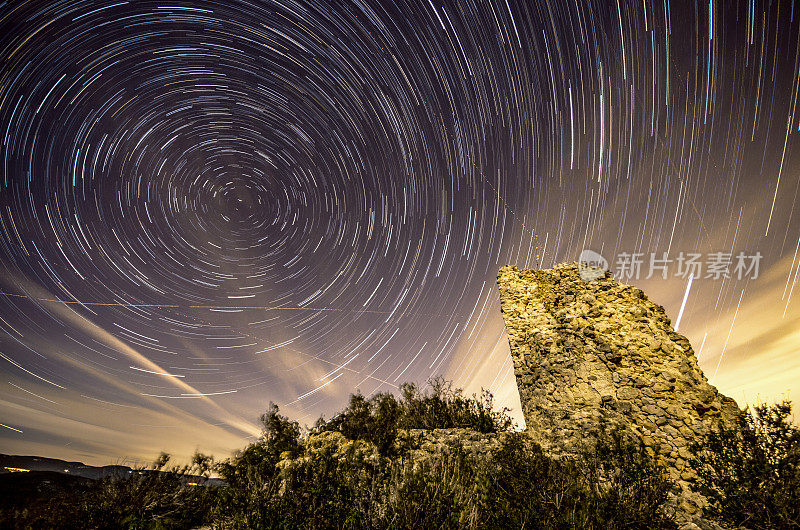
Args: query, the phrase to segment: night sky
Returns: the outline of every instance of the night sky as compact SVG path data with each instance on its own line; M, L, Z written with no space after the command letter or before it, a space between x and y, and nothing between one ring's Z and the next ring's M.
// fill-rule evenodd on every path
M225 457L260 433L257 418L272 400L301 425L337 411L357 388L367 395L442 374L472 392L486 387L522 421L496 285L497 269L507 264L538 269L577 259L583 248L600 252L617 272L617 255L642 254L642 276L628 278L664 307L692 342L708 379L742 405L791 398L800 377L800 262L800 108L800 7L792 1L470 1L351 2L285 1L48 1L0 2L0 452L70 458L96 464L153 457L162 449L184 457L196 449ZM680 254L731 254L730 277L677 274ZM762 256L757 276L734 274L738 254ZM645 278L650 253L675 259L668 273Z

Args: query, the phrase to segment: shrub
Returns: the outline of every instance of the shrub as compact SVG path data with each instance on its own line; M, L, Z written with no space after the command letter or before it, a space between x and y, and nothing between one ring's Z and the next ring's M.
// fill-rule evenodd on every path
M288 456L296 455L302 448L300 441L300 429L298 424L279 414L279 407L271 402L267 411L261 416L262 434L259 439L234 455L234 457L218 464L215 469L231 485L235 485L241 482L255 481L274 475L276 464L282 459L282 454L286 452Z
M221 489L218 493L217 504L214 511L215 517L224 520L228 526L238 528L266 528L275 517L273 500L277 498L280 482L276 465L284 457L295 457L302 449L300 438L300 429L298 424L279 414L279 407L271 402L268 409L261 417L262 435L258 440L237 453L232 458L218 464L215 469L227 483L227 487Z
M492 463L484 467L485 476L481 480L486 507L481 518L487 526L507 528L675 528L666 507L667 495L672 485L661 468L648 455L641 444L624 438L618 430L600 435L593 447L588 445L574 458L554 459L545 455L541 448L523 434L511 434L495 455Z
M753 411L741 414L738 419L738 429L725 428L690 446L695 466L698 470L700 490L711 502L710 513L730 523L756 529L779 528L800 528L800 430L790 422L791 404L786 401L771 406L761 405L754 407Z
M669 491L675 486L668 478L666 470L649 456L641 439L625 436L621 430L609 432L601 433L593 449L584 452L578 464L590 489L588 508L584 516L587 522L581 525L599 528L609 527L624 528L675 528L671 513L666 504Z
M430 391L421 391L413 382L401 385L401 400L389 393L379 393L368 399L359 393L351 395L348 407L328 422L318 421L314 432L337 431L350 439L368 440L377 446L382 455L387 455L393 450L399 429L467 428L484 433L508 431L513 424L506 407L500 411L494 411L492 394L485 390L478 396L466 397L462 391L440 377L429 381Z

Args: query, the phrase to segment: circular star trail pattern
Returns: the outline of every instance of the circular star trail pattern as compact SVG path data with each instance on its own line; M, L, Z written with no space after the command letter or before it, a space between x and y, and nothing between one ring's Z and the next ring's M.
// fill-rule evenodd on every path
M515 387L494 284L498 266L549 267L590 247L611 258L619 252L760 251L783 283L769 302L786 314L797 277L797 199L798 69L800 38L794 3L546 2L176 2L72 1L3 3L0 92L0 236L3 397L4 439L58 446L74 443L79 454L147 454L180 439L192 425L217 429L221 447L259 431L252 421L271 399L305 422L338 409L349 392L393 391L403 382L444 374L465 385L492 387L505 399ZM696 316L708 312L733 330L728 314L745 298L746 283L697 281L714 309L697 300ZM667 301L682 298L684 281L660 284ZM722 356L723 332L717 348L706 360L713 367ZM127 445L122 440L135 433L143 439ZM699 323L692 340L704 337Z

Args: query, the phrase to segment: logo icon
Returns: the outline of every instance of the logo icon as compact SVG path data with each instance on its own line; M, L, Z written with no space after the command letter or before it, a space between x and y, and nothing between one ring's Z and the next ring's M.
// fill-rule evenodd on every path
M587 282L603 277L608 269L608 262L603 256L598 253L588 249L584 249L581 253L578 260L579 272L581 279Z

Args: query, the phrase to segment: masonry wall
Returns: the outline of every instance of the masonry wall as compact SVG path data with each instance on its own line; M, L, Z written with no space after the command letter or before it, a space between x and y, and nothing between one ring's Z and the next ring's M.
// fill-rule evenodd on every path
M688 443L724 422L733 428L739 410L735 401L721 394L709 383L698 365L689 340L673 330L663 307L650 301L641 289L615 282L608 273L591 281L581 280L577 263L560 265L550 270L529 270L503 266L498 275L502 313L507 328L516 378L528 431L551 453L567 452L605 426L621 426L642 439L651 454L664 464L683 490L690 493L696 474L689 464Z

